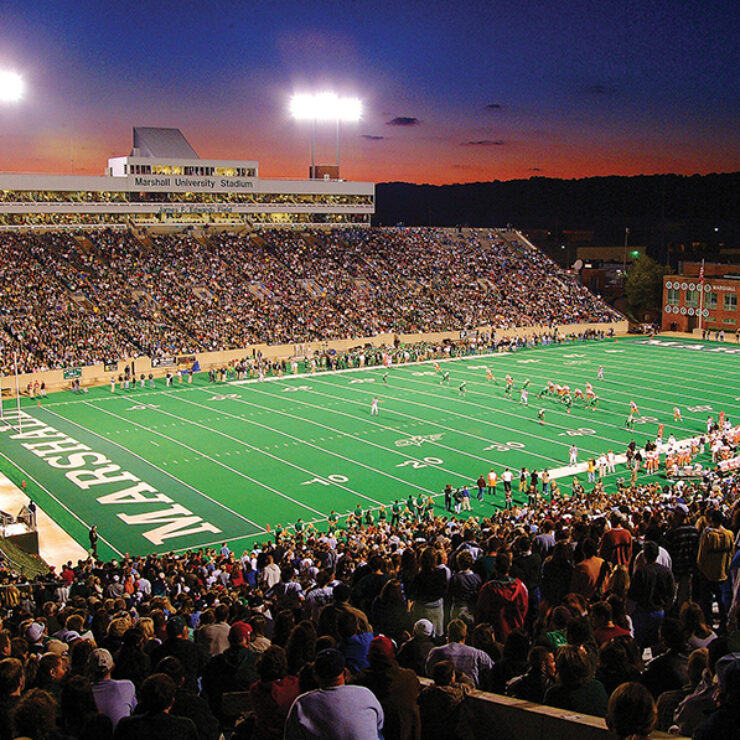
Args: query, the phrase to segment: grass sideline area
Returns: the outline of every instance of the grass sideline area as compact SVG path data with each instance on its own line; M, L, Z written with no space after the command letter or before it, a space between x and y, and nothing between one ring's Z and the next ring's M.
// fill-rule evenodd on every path
M291 526L300 518L322 529L332 508L342 516L358 507L375 509L418 494L435 496L436 513L443 514L443 486L470 484L491 469L562 469L561 491L568 494L573 473L567 466L569 445L577 445L579 464L611 449L621 454L633 437L640 446L656 435L659 423L680 440L705 431L707 417L723 411L734 421L740 408L738 349L718 343L642 337L598 342L576 342L500 354L443 360L438 373L432 361L395 366L387 374L383 367L211 384L203 372L193 382L166 388L163 378L154 387L127 391L100 386L81 396L62 391L39 401L22 399L23 434L6 425L1 431L0 469L17 485L26 480L26 492L75 539L86 547L88 528L95 522L100 534L99 553L106 558L131 553L178 551L227 543L238 553L279 525ZM574 400L570 415L557 399L535 397L548 381L583 389L590 381L601 401L595 411ZM477 503L473 487L473 514L486 515L503 506L503 486L496 496ZM641 408L633 431L624 427L631 399ZM524 380L529 379L529 406L519 403ZM626 470L621 465L604 483L613 487ZM505 394L505 375L512 375L515 385L510 397ZM673 406L680 406L684 420L673 422ZM378 398L378 415L370 416L372 398ZM545 410L544 425L536 418L539 407ZM12 414L13 402L5 401L5 414ZM604 366L604 381L597 380L598 367ZM495 382L487 381L487 367L495 374Z

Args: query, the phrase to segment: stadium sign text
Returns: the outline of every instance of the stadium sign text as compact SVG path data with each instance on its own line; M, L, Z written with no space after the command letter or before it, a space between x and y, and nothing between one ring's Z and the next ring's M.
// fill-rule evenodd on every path
M165 540L197 534L202 532L217 533L223 531L194 513L130 472L123 470L103 453L93 451L89 446L22 411L6 413L5 417L10 424L20 423L20 432L10 426L0 427L0 431L11 431L10 439L21 443L22 447L55 469L64 472L64 476L80 490L85 491L92 489L97 503L104 506L149 505L155 508L129 513L123 510L114 514L128 526L138 525L150 528L140 534L154 545L162 545ZM109 489L115 483L115 490Z
M207 177L192 178L181 176L134 176L134 186L144 188L178 188L187 187L197 191L206 190L212 190L216 188L231 189L254 189L254 182L236 178L222 178L218 179Z
M712 347L702 344L690 344L682 342L654 339L648 340L638 340L637 343L655 346L668 347L713 353L736 354L740 354L740 348L722 347Z

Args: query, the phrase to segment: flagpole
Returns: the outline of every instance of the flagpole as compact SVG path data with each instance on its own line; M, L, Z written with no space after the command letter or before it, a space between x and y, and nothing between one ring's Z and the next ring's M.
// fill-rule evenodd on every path
M19 428L19 432L22 432L21 410L20 403L20 393L18 372L17 359L17 351L14 351L14 365L15 381L16 391L17 411L17 415Z
M700 279L699 283L700 289L699 314L699 325L698 327L700 332L702 331L703 321L704 288L704 258L702 261L700 272Z

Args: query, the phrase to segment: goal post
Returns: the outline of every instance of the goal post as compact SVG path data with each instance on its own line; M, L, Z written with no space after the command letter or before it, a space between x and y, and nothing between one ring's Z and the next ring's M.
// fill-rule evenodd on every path
M14 411L10 411L5 408L5 404L2 397L3 389L2 383L4 378L0 373L0 431L9 428L19 433L22 433L22 418L20 400L20 387L19 380L17 350L13 354L13 373L14 379L16 407Z

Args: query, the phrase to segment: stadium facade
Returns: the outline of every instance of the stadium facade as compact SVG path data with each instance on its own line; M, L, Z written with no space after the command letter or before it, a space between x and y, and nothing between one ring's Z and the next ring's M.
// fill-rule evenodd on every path
M229 226L369 226L375 203L375 183L346 181L330 177L302 180L259 178L259 162L200 159L179 129L136 127L133 131L134 146L130 155L109 159L105 175L93 176L0 173L0 229L39 228L90 228L164 225L176 227L216 225Z
M699 262L683 262L679 274L663 276L663 294L662 331L694 332L703 330L722 331L736 333L738 328L738 293L740 293L740 274L735 267L724 264L706 264L703 269Z

